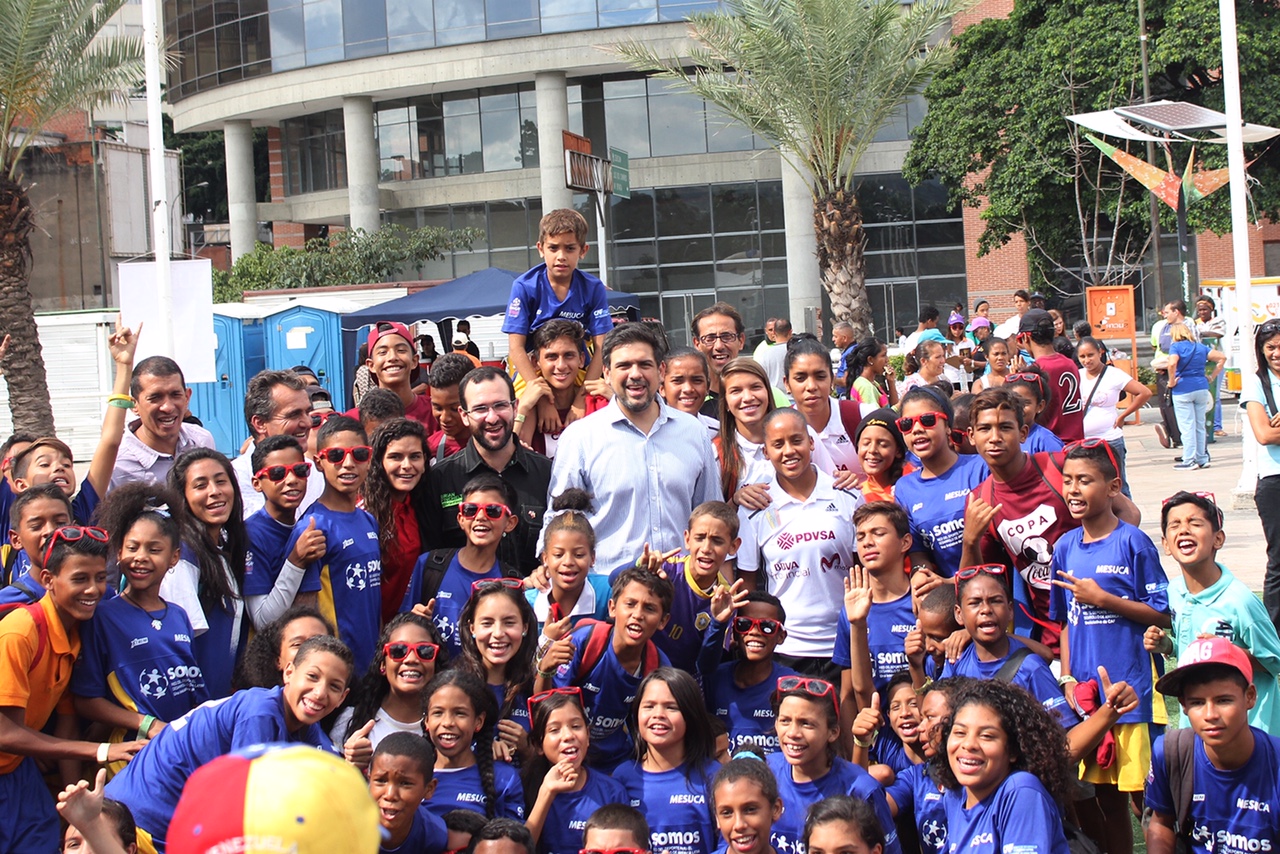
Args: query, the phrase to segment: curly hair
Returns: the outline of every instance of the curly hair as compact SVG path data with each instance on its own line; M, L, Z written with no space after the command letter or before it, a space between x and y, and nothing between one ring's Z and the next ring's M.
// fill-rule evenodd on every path
M396 418L382 424L372 436L372 463L363 486L364 509L372 515L377 523L380 549L384 552L397 537L394 508L401 497L393 487L384 467L384 458L391 443L403 438L419 439L422 447L424 472L418 483L408 495L408 500L418 524L419 532L424 533L430 530L427 511L430 501L430 489L427 474L427 439L425 429L420 422L404 418Z
M374 657L362 678L349 694L343 707L350 706L353 712L346 731L342 736L343 742L368 721L376 717L378 711L390 692L390 687L385 671L386 657L385 648L396 629L408 625L416 626L426 632L431 642L438 647L436 659L432 663L435 672L441 672L448 664L448 650L433 622L427 618L412 612L404 612L396 615L384 626L377 644ZM422 698L425 708L425 693Z
M504 695L497 719L506 719L513 711L518 695L531 691L534 677L535 659L538 644L537 617L522 591L515 591L495 583L483 586L471 595L458 618L458 629L462 653L458 667L471 673L483 681L487 681L487 672L476 642L472 625L479 605L484 599L494 596L503 596L516 607L524 626L519 648L504 669Z
M240 598L243 586L248 545L248 537L244 522L243 502L236 474L227 458L216 450L199 447L183 452L168 473L167 487L181 499L178 515L183 541L193 554L198 571L198 596L204 608L227 608L226 600ZM228 520L223 524L219 541L215 543L206 525L195 516L187 500L185 491L188 472L193 465L204 460L211 460L218 464L230 481L232 504ZM234 581L228 579L228 570Z
M956 718L961 710L969 706L983 706L995 713L1006 736L1011 771L1025 771L1036 776L1059 805L1064 805L1069 801L1074 775L1070 766L1067 739L1061 723L1046 710L1038 699L1023 688L1000 680L991 679L974 681L957 689L951 697L952 712L943 723L941 740L942 748L931 762L931 775L944 787L955 791L961 788L951 767L947 747Z
M454 668L437 674L428 685L424 693L429 719L431 698L445 687L455 687L466 695L475 715L484 719L475 736L472 747L481 781L486 816L493 819L497 814L497 795L495 783L493 748L498 717L494 698L484 680L465 670Z
M110 533L110 549L117 555L122 551L124 539L133 526L144 519L153 522L164 537L168 538L176 550L181 545L181 533L177 519L180 499L162 484L136 483L123 484L112 491L95 510L94 517L97 523Z
M334 627L318 609L311 605L297 604L287 609L282 615L269 623L254 635L247 645L241 659L237 664L233 675L232 684L234 691L252 687L272 688L281 685L282 672L278 665L281 654L281 648L286 628L295 621L302 619L314 619L324 625L328 634L335 634Z

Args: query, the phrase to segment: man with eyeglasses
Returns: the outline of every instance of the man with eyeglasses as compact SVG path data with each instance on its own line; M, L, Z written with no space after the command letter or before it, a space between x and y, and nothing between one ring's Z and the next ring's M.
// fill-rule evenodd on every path
M549 459L522 446L514 438L516 413L514 388L510 377L503 371L487 366L471 370L457 385L462 417L472 438L461 450L443 459L430 469L429 484L431 495L428 510L431 521L427 535L435 538L430 548L462 548L466 540L456 518L465 484L479 473L494 473L515 489L520 502L516 510L519 521L515 530L503 540L498 550L498 561L518 568L523 575L528 576L538 565L536 546L545 514L552 465Z
M245 399L245 418L252 440L232 462L244 505L243 517L247 519L264 506L264 496L253 488L252 458L257 443L271 436L286 435L294 437L302 448L306 448L311 429L311 402L305 382L292 371L264 370L249 381ZM324 488L324 476L313 468L307 480L306 493L298 509L300 516L318 499Z
M718 302L696 314L691 324L691 330L694 346L706 356L710 367L709 390L701 412L708 417L719 418L720 372L728 362L739 355L745 343L745 326L740 313L727 302ZM776 406L789 406L790 402L783 393L776 388L771 387Z
M575 487L592 495L593 509L586 514L597 536L595 574L610 574L631 565L646 542L653 551L664 552L683 546L682 535L694 507L705 501L720 500L719 469L706 427L694 417L669 406L657 396L663 373L664 345L652 330L640 323L626 323L606 334L602 348L604 375L615 396L609 405L569 425L560 436L547 499Z

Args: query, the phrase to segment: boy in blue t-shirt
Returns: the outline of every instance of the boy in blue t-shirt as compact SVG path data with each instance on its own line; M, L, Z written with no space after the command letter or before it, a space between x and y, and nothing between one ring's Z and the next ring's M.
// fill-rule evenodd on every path
M1145 799L1153 814L1144 834L1149 851L1173 852L1179 836L1185 839L1190 850L1221 852L1264 852L1274 850L1275 841L1280 838L1280 740L1249 725L1249 713L1258 698L1249 654L1224 637L1196 638L1184 648L1178 667L1159 680L1156 687L1162 694L1177 695L1191 728L1168 731L1154 743L1150 771L1146 781Z
M1125 681L1136 691L1138 707L1122 716L1111 730L1105 753L1112 760L1103 765L1096 751L1089 751L1084 757L1081 778L1094 785L1100 815L1123 814L1131 797L1142 791L1150 759L1149 725L1167 723L1162 703L1153 703L1153 659L1141 646L1146 625L1169 626L1166 577L1153 542L1141 530L1118 519L1112 510L1112 498L1122 490L1118 469L1109 446L1104 440L1088 440L1068 446L1063 468L1063 490L1069 512L1082 526L1064 534L1055 545L1052 562L1055 577L1050 596L1050 619L1065 623L1060 639L1062 676L1059 680L1069 703L1085 714L1101 701L1102 690L1089 678L1103 665L1111 679ZM1085 828L1115 836L1121 848L1133 845L1127 826L1109 822L1117 827ZM1082 693L1094 695L1083 708L1079 699Z
M423 852L439 852L448 849L449 832L442 819L426 809L422 804L431 798L436 788L435 770L436 752L432 740L410 733L396 732L382 739L374 752L369 769L369 793L379 809L379 819L384 832L379 854L419 854Z
M298 521L286 546L286 552L292 553L307 534L317 530L323 533L326 546L324 553L307 564L302 585L311 586L318 582L318 604L322 614L337 628L338 635L350 648L355 660L355 673L364 673L373 658L381 624L381 557L376 523L370 514L356 505L360 490L368 474L372 453L360 422L347 416L333 416L325 421L317 433L316 463L325 479L325 489L312 508L306 523Z
M534 330L553 318L575 321L581 324L595 345L586 372L586 380L597 380L603 375L602 348L604 335L613 328L606 290L600 279L578 269L578 265L587 252L587 223L581 214L572 209L556 209L541 217L537 249L544 261L516 279L512 285L509 303L502 328L509 338L509 364L519 376L528 379L539 374L528 356L527 339ZM539 422L546 415L559 420L553 403L545 398L539 402Z
M254 557L247 565L243 586L247 613L259 632L294 604L315 604L320 586L317 577L304 584L304 566L324 555L326 548L325 535L310 522L291 550L287 549L296 521L296 511L305 498L311 463L305 461L303 449L292 435L275 435L258 442L251 457L253 488L264 496L264 506L245 519L248 548Z
M38 601L46 592L39 580L43 557L41 547L49 536L61 526L71 524L73 511L71 501L57 484L45 484L28 489L16 497L9 516L9 548L11 552L11 582L0 590L0 605L25 604Z
M755 590L741 594L739 589L727 590L718 590L712 602L712 622L705 635L703 649L698 662L708 710L725 724L729 740L728 751L731 756L744 748L754 748L765 756L779 749L772 698L779 678L795 674L794 670L776 661L773 653L786 636L784 608L776 596L764 591ZM737 660L721 664L725 631L731 625ZM725 604L730 607L719 611L716 606Z
M1181 568L1181 573L1169 581L1168 597L1173 619L1170 631L1151 625L1144 634L1144 649L1168 656L1187 648L1196 638L1215 636L1226 638L1249 654L1255 673L1261 671L1255 682L1257 698L1249 713L1250 724L1272 735L1280 735L1280 691L1276 678L1280 671L1280 639L1260 599L1215 558L1225 542L1222 514L1210 493L1179 491L1164 501L1160 514L1164 549Z
M712 623L712 598L718 589L732 585L733 574L730 556L736 553L741 543L738 533L739 519L735 508L722 501L708 501L695 507L683 536L687 555L679 558L676 550L663 554L651 550L647 544L637 564L666 576L673 585L674 594L668 623L654 638L655 645L670 659L672 666L693 674L703 643L703 635Z
M667 666L670 662L651 641L669 620L673 591L670 581L647 569L635 567L623 570L614 581L608 611L612 624L587 621L548 647L537 665L536 693L555 687L581 687L583 703L590 722L590 743L587 762L591 767L608 773L633 755L633 743L625 727L631 704L644 677L658 666Z

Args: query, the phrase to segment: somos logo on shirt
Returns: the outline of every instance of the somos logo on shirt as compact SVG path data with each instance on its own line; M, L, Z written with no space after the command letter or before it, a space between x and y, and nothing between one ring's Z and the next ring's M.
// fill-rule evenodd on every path
M517 297L510 302L507 312L508 316L513 317L518 317L520 314L522 305L520 299Z
M776 541L779 547L785 550L789 550L798 545L810 542L827 541L837 539L833 530L820 530L818 531L805 531L794 534L783 532L777 536Z

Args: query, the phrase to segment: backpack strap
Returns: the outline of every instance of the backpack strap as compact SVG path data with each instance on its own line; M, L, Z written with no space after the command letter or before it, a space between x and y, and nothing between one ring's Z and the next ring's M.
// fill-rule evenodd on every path
M861 407L858 399L838 400L839 416L847 435L852 443L861 419Z
M1190 819L1191 806L1194 789L1194 772L1195 740L1194 731L1188 727L1166 731L1164 738L1165 762L1171 796L1175 810L1177 837L1190 837L1192 823Z
M422 581L418 604L425 605L437 595L446 571L457 553L457 549L446 548L432 550L427 552L422 574Z
M581 622L591 624L591 630L583 649L579 664L578 672L579 678L585 680L602 658L609 642L613 625L605 621L590 619Z
M28 673L34 670L42 660L49 644L49 630L47 616L39 600L31 603L23 604L12 604L5 606L0 606L0 620L20 609L24 609L29 613L36 628L37 640L35 653L28 667Z
M994 679L1010 684L1018 672L1024 660L1031 654L1031 650L1025 646L1020 646L1012 652L996 673Z
M1063 475L1062 469L1054 453L1038 453L1029 455L1030 463L1034 465L1042 480L1059 498L1065 502L1064 492ZM1048 467L1042 466L1039 459L1043 455L1049 462Z
M1274 417L1280 410L1277 409L1274 392L1271 381L1271 371L1264 367L1259 370L1258 375L1262 388L1266 404L1267 413L1270 417Z
M36 603L42 598L45 592L43 588L38 590L33 588L27 584L21 579L15 579L10 585L20 591L29 598L31 603Z

